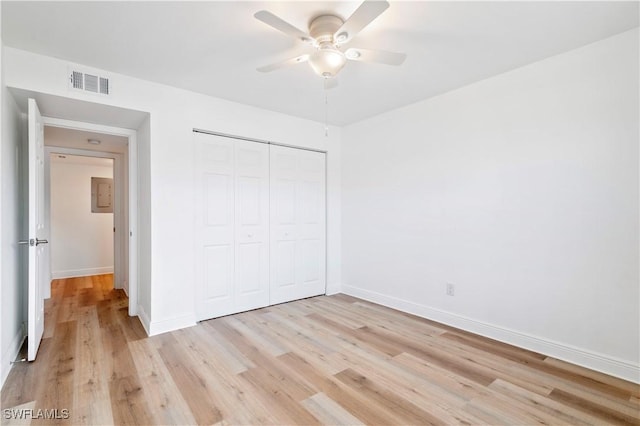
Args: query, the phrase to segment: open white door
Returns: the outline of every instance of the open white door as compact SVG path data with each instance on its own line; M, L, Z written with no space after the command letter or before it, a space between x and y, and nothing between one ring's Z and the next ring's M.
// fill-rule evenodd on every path
M45 230L44 215L44 124L40 112L34 99L28 99L28 106L28 240L20 242L28 244L28 361L34 361L44 332L44 301L43 292L44 286L48 285L44 252L47 241L44 234Z

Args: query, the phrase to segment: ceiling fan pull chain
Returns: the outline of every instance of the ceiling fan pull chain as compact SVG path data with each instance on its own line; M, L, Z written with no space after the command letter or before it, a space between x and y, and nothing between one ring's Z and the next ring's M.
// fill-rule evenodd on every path
M325 80L324 90L325 98L325 137L328 137L328 91L326 83L326 78Z

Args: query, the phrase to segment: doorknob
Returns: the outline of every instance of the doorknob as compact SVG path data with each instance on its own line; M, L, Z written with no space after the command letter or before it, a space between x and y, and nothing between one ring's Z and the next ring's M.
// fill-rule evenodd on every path
M41 244L48 244L48 240L44 239L41 240L36 238L36 243L35 245L37 246Z
M35 241L33 239L29 239L27 240L19 240L18 243L20 245L28 245L32 246L35 245Z

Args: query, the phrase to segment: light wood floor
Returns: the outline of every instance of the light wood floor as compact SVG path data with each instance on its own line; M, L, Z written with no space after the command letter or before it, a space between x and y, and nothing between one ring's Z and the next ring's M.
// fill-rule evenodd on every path
M96 277L54 281L52 297L46 304L46 330L36 362L15 364L1 394L2 408L69 409L70 418L59 423L76 424L395 424L640 424L640 386L347 296L317 297L203 322L196 327L147 338L137 319L127 317L127 301L122 291L113 290L110 274Z

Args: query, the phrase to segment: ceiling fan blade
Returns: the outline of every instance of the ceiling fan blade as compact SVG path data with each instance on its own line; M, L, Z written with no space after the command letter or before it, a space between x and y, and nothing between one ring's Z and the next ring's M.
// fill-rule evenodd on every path
M389 3L386 1L365 0L334 34L334 39L340 44L345 44L352 40L360 31L374 20L389 7Z
M380 63L390 65L401 65L406 58L406 54L402 53L384 51L380 50L374 50L355 48L350 48L344 53L347 59L356 61L376 63Z
M265 66L257 68L257 71L262 72L270 72L274 70L293 65L300 63L306 62L309 58L310 54L305 54L299 56L275 63Z
M312 42L313 40L308 34L300 30L272 13L265 10L255 12L254 16L255 18L272 27L284 33L285 34L304 42Z
M334 78L325 78L324 81L324 89L327 90L333 89L339 86L338 81L336 77L332 77Z

